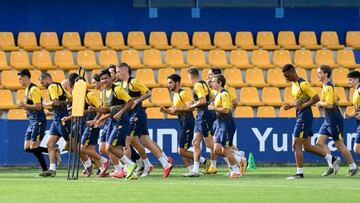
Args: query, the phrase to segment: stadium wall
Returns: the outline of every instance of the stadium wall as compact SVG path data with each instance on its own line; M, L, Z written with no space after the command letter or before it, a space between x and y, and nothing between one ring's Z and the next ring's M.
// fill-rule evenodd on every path
M256 118L246 119L236 119L237 128L237 132L234 139L235 144L248 155L249 151L253 153L257 163L294 163L294 156L292 150L292 135L295 119L279 118ZM2 130L0 138L0 166L12 166L33 165L38 164L32 155L23 151L23 144L24 136L27 126L27 121L16 121L0 120L0 129ZM153 119L148 121L149 133L153 138L165 152L169 156L173 157L175 164L182 164L182 159L177 153L177 136L179 125L177 119L169 119L163 120ZM344 144L352 151L354 142L356 135L356 120L345 120ZM305 152L305 163L324 163L324 159ZM314 119L313 130L317 132L324 119ZM334 141L329 140L329 147L331 151L335 151ZM152 163L158 163L155 157L151 154L148 155ZM203 155L209 158L209 153L203 145ZM63 151L63 159L65 165L67 161L67 154ZM63 148L64 140L59 140L59 148ZM312 140L313 144L318 135L315 134ZM42 143L45 147L47 138L45 137ZM48 130L52 121L48 121ZM341 155L336 150L335 155ZM224 162L219 157L218 162Z

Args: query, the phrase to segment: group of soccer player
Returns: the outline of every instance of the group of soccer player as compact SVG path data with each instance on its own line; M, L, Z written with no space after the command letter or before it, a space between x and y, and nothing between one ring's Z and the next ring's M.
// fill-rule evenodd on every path
M150 162L145 149L149 150L159 161L163 169L163 178L168 178L173 167L172 161L150 137L147 126L147 115L141 103L151 96L151 91L143 84L132 76L131 67L125 63L117 65L112 65L92 76L92 87L102 93L98 96L93 90L86 90L86 97L80 143L80 159L84 167L83 175L88 177L95 173L92 168L98 168L96 174L100 177L135 179L139 176L144 177L149 175L155 168ZM167 77L167 84L169 89L173 93L173 105L169 107L160 107L160 111L164 113L178 116L179 123L178 142L178 152L188 170L183 176L188 177L198 177L200 165L204 174L217 174L217 156L222 157L230 169L228 175L232 178L240 177L245 173L246 165L245 154L233 144L234 135L237 128L232 113L237 104L236 96L230 91L225 78L219 68L210 68L207 81L201 80L199 70L191 67L188 71L188 77L193 85L192 94L181 87L181 77L177 74L172 74ZM360 82L360 75L359 71L353 71L348 74L350 87L356 90L353 96L353 104L355 108L355 112L343 115L338 105L339 98L331 81L331 67L322 64L318 69L318 78L323 84L323 89L320 97L307 81L297 75L293 65L288 64L283 67L283 73L288 82L292 82L292 92L295 102L284 106L285 110L296 108L296 122L293 134L293 146L297 168L296 174L287 179L299 179L304 178L303 160L303 148L307 151L325 158L329 167L322 176L336 175L341 161L339 157L332 156L326 142L329 137L333 139L337 148L349 165L349 176L355 175L358 170L350 152L343 143L343 118L355 117L358 122L357 135L354 148L355 153L360 154L360 94L359 90ZM71 73L68 78L61 84L53 81L51 75L46 72L42 73L39 79L43 87L47 89L51 101L44 101L37 86L31 82L31 73L26 68L18 73L20 84L26 88L24 100L18 102L18 107L26 109L30 123L25 135L24 151L34 154L44 171L39 176L48 177L56 177L56 165L61 163L60 150L55 147L61 136L66 142L64 150L72 151L72 120L71 111L72 91L77 80L86 80L76 73ZM313 115L311 108L312 104L324 109L325 117L324 122L319 131L320 136L315 146L311 144ZM53 117L46 148L39 146L45 134L47 113ZM201 156L201 144L203 140L210 151L210 160ZM48 168L42 152L48 152L50 164ZM111 162L114 167L113 173L108 172ZM49 108L50 112L45 113L44 108ZM188 150L192 145L193 151Z

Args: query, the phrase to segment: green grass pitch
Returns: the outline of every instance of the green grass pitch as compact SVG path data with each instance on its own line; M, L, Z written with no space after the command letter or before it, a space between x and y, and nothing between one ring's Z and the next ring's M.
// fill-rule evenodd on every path
M321 173L325 170L325 167L305 167L305 179L288 181L284 178L294 173L295 167L277 167L260 167L253 171L249 171L242 177L235 179L231 179L225 176L227 169L221 168L217 175L203 175L198 178L186 178L181 176L185 168L175 168L169 178L165 180L162 177L162 171L158 166L149 177L128 181L122 179L100 178L93 176L89 178L80 177L78 181L66 181L66 170L58 170L57 178L45 178L37 176L38 170L31 168L0 168L0 202L4 203L11 202L48 202L52 203L59 202L65 203L76 202L121 202L126 203L137 202L166 202L173 203L208 202L241 203L264 202L288 203L299 202L303 203L307 202L322 203L337 202L341 203L356 202L360 200L360 174L353 177L345 177L348 167L342 166L338 176L321 177Z

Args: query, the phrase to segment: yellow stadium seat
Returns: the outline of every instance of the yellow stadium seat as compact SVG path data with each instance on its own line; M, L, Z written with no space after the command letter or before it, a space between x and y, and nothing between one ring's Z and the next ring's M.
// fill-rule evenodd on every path
M322 84L319 80L317 76L317 70L319 69L312 69L311 72L310 83L311 81L312 86L322 86Z
M214 45L218 48L224 50L233 50L239 48L236 46L234 46L230 32L215 32L214 39Z
M21 48L26 50L27 51L32 51L41 50L41 48L42 47L38 46L36 37L34 32L19 32L18 37L18 46Z
M283 106L281 108L280 106L279 117L282 118L295 118L296 116L296 109L294 108L292 108L286 111Z
M112 50L102 50L101 52L100 50L99 61L99 65L102 67L107 67L112 64L119 64L118 57L116 51Z
M308 78L307 73L305 69L297 68L296 67L296 71L298 75L298 76L306 80L308 80Z
M20 49L15 45L15 42L14 37L12 32L0 32L0 50L9 51L15 51Z
M91 76L90 78L88 74L85 74L85 78L87 83L89 83L87 85L89 89L92 88L91 81ZM77 73L77 75L79 71L77 70L69 70L67 73L67 75L68 76L72 73ZM67 77L65 77L67 78L69 77Z
M238 100L238 98L236 89L233 87L232 88L230 85L228 90L230 94L235 95L237 102Z
M345 89L344 87L335 87L335 90L340 99L338 102L339 105L342 106L347 106L352 105L352 102L349 101L346 96Z
M122 32L107 32L106 37L106 46L110 48L111 49L118 51L119 50L124 50L129 48L129 47L125 45L124 38Z
M6 56L5 52L1 51L0 52L0 71L3 70L8 70L12 68L8 65Z
M42 89L41 88L40 93L43 99L47 102L51 101L50 100L50 96L47 90L46 89Z
M250 86L259 87L263 87L268 86L265 82L263 74L263 71L260 69L247 69L246 72L246 84Z
M297 50L296 52L295 50L294 62L295 66L301 68L310 69L317 68L317 64L316 66L313 62L312 55L311 51L307 50Z
M207 69L203 69L201 75L202 73L202 78L201 76L202 80L206 81L208 77L209 68L205 68Z
M352 69L355 68L360 68L360 64L357 64L355 60L354 54L352 50L339 50L337 53L337 62L340 66L344 68L348 68Z
M196 48L204 50L211 50L217 48L211 44L211 41L210 36L208 32L194 32L193 35L192 39L192 43Z
M173 47L169 45L166 33L164 32L151 32L150 35L149 39L149 43L152 48L162 50L170 49Z
M360 31L348 31L346 34L346 46L349 46L353 48L354 49L360 49Z
M290 86L290 83L287 83L285 77L283 76L282 69L278 68L274 68L276 69L269 69L267 73L267 83L272 86L277 87L285 87Z
M288 50L296 50L301 48L301 46L297 45L295 37L294 32L290 31L280 31L278 34L278 39L277 37L278 44L280 47Z
M284 65L288 64L292 64L290 52L287 50L275 50L273 54L273 64L278 67L282 68Z
M165 119L165 117L163 113L161 111L160 113L160 108L158 107L148 107L150 108L146 108L147 117L150 119Z
M253 36L251 32L237 32L236 34L235 41L235 45L244 50L255 50L259 48L258 46L254 45L254 41Z
M275 50L280 48L280 46L276 45L275 42L274 36L272 32L262 31L261 31L257 33L256 43L259 47L264 49L267 50Z
M340 45L339 42L338 36L336 32L332 31L323 31L321 34L321 44L328 49L343 49L344 47L344 45Z
M40 82L40 78L39 80L41 73L41 71L39 70L30 70L31 78L31 82L35 84L40 88L43 88Z
M16 92L16 96L15 103L19 102L20 101L24 101L25 99L25 89L18 89Z
M250 118L254 117L254 113L252 107L248 106L238 106L237 108L236 106L235 113L235 117L238 118Z
M136 72L136 79L140 81L146 86L150 88L157 87L161 86L157 83L156 84L154 73L152 69L138 69Z
M131 68L136 69L143 68L144 66L145 65L141 64L139 54L137 50L125 50L121 52L121 62L122 62L126 63L131 66Z
M33 66L30 65L28 53L25 51L12 51L10 57L10 65L16 69L25 69L23 68L29 69L33 69Z
M244 50L232 50L230 54L230 62L233 67L238 68L253 68L254 66L253 64L249 64L248 55L246 51Z
M224 74L224 75L226 79L226 84L228 84L233 87L242 87L247 85L243 83L242 75L240 69L236 69L233 68L229 69L225 69Z
M50 51L54 51L61 50L64 48L59 45L59 41L58 36L56 32L41 32L40 37L40 46L45 49Z
M259 106L257 110L257 117L262 118L272 118L276 117L276 113L274 107L270 106Z
M188 67L188 65L184 63L183 54L181 50L167 50L165 55L165 62L167 66L175 68L184 68Z
M259 106L263 104L262 103L259 98L259 94L258 93L257 88L253 87L242 87L240 91L240 100L239 105L255 106Z
M262 91L262 100L265 105L276 106L280 106L284 104L284 102L282 102L279 88L275 87L264 87Z
M322 47L322 46L318 44L317 39L315 32L311 31L301 31L299 35L299 45L302 47L306 49L313 50L321 49Z
M152 90L152 94L151 99L152 103L156 105L157 106L172 106L172 104L169 91L167 88L159 87L161 88L153 88Z
M133 31L128 33L127 42L128 46L134 49L142 50L149 49L152 47L148 45L147 46L144 33L140 31Z
M264 50L254 50L252 56L252 64L259 68L275 68L275 65L274 65L270 63L270 59L268 51Z
M191 87L192 85L191 81L189 80L187 70L188 72L188 68L183 68L181 69L180 69L181 85L184 87Z
M160 85L160 86L165 87L167 87L167 77L172 74L175 74L176 73L175 69L171 68L165 68L163 69L159 69L158 74L158 80L157 80Z
M187 50L192 49L195 47L190 45L188 34L185 32L172 32L171 37L171 45L175 48L181 50Z
M96 51L98 51L106 49L108 48L105 46L104 46L101 34L100 32L86 32L84 38L84 46L89 49Z
M12 120L23 120L27 119L26 111L23 109L11 109L8 111L7 118L7 119Z
M345 111L347 114L351 114L351 113L355 112L354 106L347 106Z
M319 65L324 64L328 65L333 68L335 68L340 67L336 64L335 64L332 51L330 50L317 50L316 53L315 60L315 64Z
M202 50L189 50L187 54L187 63L190 67L203 68L209 68L210 65L206 63L206 61L204 53Z
M149 49L151 50L146 50L144 51L143 60L145 67L150 68L164 68L167 66L163 63L160 51L156 49Z
M313 117L316 118L317 118L321 117L319 108L317 106L313 106L311 107L312 109Z
M284 91L284 102L287 104L292 104L294 103L294 99L293 99L291 87L286 87Z
M65 79L65 75L63 70L48 70L50 71L46 71L51 75L53 81L60 83Z
M77 32L64 32L62 38L62 46L67 49L71 51L78 51L86 49L84 48L86 47L82 46L79 33Z
M208 57L208 61L211 66L213 66L221 68L231 68L231 66L227 61L227 59L226 54L224 50L210 50L209 53Z
M32 62L33 66L40 70L45 70L56 69L56 66L54 66L51 60L51 57L48 51L34 51L33 54L32 58Z
M9 90L0 90L0 99L1 97L0 104L0 109L12 109L17 107L18 106L14 104L13 99L12 92Z
M85 67L85 69L98 69L101 67L97 64L96 59L96 57L94 51L88 50L84 51L79 51L77 57L77 63L80 67L81 66Z
M349 70L345 68L337 68L333 70L332 75L332 81L333 81L335 86L349 87L348 80L347 75L349 72Z
M147 99L142 102L142 106L146 108L148 107L152 107L155 105L151 103L149 98Z
M77 69L78 67L79 66L75 65L73 56L71 52L72 51L65 50L63 51L56 51L55 54L55 65L59 68L65 70Z

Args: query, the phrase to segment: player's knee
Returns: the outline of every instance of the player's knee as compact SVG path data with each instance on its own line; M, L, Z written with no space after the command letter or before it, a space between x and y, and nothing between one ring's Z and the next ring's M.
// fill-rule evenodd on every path
M354 147L354 149L355 153L360 154L360 144L356 144Z
M87 146L85 145L81 145L80 149L81 151L81 152L85 153L87 150Z
M312 151L312 149L311 145L307 144L304 144L304 149L307 153L308 152Z
M105 152L107 153L111 153L112 149L112 146L111 145L107 145L105 148Z

